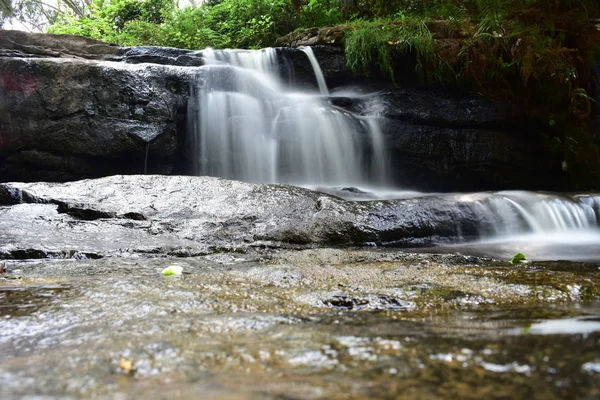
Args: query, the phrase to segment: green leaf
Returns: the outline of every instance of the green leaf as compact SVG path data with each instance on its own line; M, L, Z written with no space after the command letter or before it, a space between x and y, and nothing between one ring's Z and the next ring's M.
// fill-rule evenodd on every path
M514 264L522 263L527 261L527 257L522 253L520 252L516 254L509 260L509 263Z
M182 275L183 272L183 268L178 265L174 264L162 270L162 274L165 276Z

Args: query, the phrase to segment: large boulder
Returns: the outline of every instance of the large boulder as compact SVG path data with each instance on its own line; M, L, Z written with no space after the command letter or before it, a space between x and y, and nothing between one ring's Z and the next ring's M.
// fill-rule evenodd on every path
M124 252L143 253L196 254L218 249L264 246L325 245L355 246L395 244L404 245L456 239L458 235L477 236L483 223L475 213L455 202L452 198L444 199L429 198L392 201L356 202L293 186L252 184L209 177L196 177L153 175L128 175L64 183L9 183L0 185L0 203L14 206L0 208L0 242L5 244L0 253L6 257L84 254L97 257Z
M0 258L79 257L99 257L128 254L170 255L187 256L225 250L244 250L268 247L359 246L416 246L460 242L506 234L513 236L535 229L535 224L552 225L552 219L558 221L549 230L585 224L596 227L599 214L600 198L591 196L559 197L546 195L517 193L511 194L484 193L467 195L444 195L381 201L350 201L315 191L291 186L253 184L208 177L149 175L128 175L64 183L0 183L0 204L9 205L0 207Z
M67 58L0 58L0 175L3 180L46 180L63 181L119 173L143 173L147 171L168 173L173 170L178 151L178 136L184 133L189 70L180 68L155 65L130 65L114 62L101 62Z

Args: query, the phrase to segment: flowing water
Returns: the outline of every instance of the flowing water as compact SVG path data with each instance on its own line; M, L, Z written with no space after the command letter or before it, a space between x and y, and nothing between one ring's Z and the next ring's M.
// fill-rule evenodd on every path
M530 258L541 260L564 259L568 260L595 261L600 260L600 195L579 195L569 196L518 191L491 194L481 193L463 195L461 198L469 202L485 229L484 233L478 241L464 245L452 245L450 249L473 254L483 254L503 258L509 258L518 251L526 253Z
M369 118L357 117L330 105L325 97L328 93L325 82L311 49L305 48L305 52L314 66L321 93L312 93L293 91L286 87L279 72L281 68L275 49L265 49L257 51L219 50L206 49L203 53L206 65L200 68L193 86L190 104L190 129L193 134L192 150L196 155L195 173L199 175L207 175L259 183L286 183L303 186L310 185L339 186L366 186L384 182L386 174L383 140L377 125Z

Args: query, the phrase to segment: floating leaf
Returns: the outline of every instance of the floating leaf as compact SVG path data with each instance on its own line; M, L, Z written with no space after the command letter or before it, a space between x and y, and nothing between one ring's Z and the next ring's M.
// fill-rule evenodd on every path
M133 369L133 362L125 358L122 358L119 364L119 369L123 372L127 374L131 373Z
M516 254L509 260L509 263L514 264L520 263L523 262L527 262L527 257L522 253L520 252Z
M182 267L178 265L174 264L162 270L162 274L165 276L180 275L182 275L183 271L183 267Z

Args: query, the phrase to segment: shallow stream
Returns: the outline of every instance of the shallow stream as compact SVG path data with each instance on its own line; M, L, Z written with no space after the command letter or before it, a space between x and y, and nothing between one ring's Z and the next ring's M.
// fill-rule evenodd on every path
M115 259L24 262L8 261L0 282L0 386L3 399L28 398L174 399L179 398L239 399L456 398L530 398L534 399L593 398L600 396L600 265L564 262L511 265L486 259L456 255L412 254L381 251L321 250L268 252L263 254L225 254L183 259ZM164 278L160 270L174 263L184 267L183 277Z

